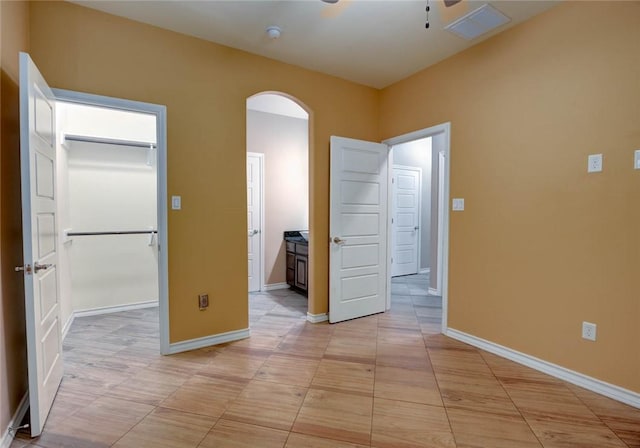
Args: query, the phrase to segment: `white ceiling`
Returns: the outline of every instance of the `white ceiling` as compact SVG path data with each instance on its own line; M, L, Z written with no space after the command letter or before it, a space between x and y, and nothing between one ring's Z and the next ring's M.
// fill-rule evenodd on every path
M427 0L341 0L336 4L325 3L320 0L216 0L212 1L166 0L149 1L127 0L80 0L73 3L204 39L377 88L385 87L536 15L556 5L560 0L465 0L449 8L444 7L444 0L430 0L430 29L425 29ZM445 25L486 3L490 3L509 17L511 21L495 30L469 42L443 29ZM265 29L272 24L282 28L281 37L276 40L268 39Z

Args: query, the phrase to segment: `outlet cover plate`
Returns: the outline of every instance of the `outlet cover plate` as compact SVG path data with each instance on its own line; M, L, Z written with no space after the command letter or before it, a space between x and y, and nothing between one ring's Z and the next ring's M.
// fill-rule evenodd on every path
M639 170L640 170L640 149L634 151L634 169Z
M596 324L588 322L587 323L586 321L582 323L582 338L587 340L596 341L596 336L597 328Z
M208 294L200 294L199 297L199 309L201 310L205 310L209 305L209 299Z

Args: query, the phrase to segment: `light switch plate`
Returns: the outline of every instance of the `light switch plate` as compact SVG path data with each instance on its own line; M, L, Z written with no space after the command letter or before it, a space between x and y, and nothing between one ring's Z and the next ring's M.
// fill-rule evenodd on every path
M639 170L640 170L640 149L634 151L634 169Z
M454 198L452 201L452 210L455 211L463 211L464 209L464 199L462 198Z
M172 196L171 199L171 208L174 210L180 210L181 208L181 196Z
M589 173L596 172L601 172L603 169L603 158L602 154L593 154L588 156L588 171Z

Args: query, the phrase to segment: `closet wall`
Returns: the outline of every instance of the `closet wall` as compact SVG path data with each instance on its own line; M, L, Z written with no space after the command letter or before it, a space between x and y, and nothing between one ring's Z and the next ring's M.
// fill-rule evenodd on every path
M155 116L63 103L59 103L57 114L60 143L58 161L60 287L63 321L67 322L71 313L154 301L158 299L157 238L151 234L117 235L67 236L70 232L100 232L157 229L157 167L155 150L110 144L80 142L64 139L64 135L70 135L156 143Z

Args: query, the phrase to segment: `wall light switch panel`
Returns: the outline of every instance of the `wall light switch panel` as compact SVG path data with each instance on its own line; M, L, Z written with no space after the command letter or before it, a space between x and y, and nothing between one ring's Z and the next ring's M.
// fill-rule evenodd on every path
M464 199L462 198L454 198L452 201L452 210L455 211L463 211L464 209Z
M588 171L589 173L594 172L601 172L603 169L603 158L602 154L593 154L588 156Z
M640 170L640 149L634 151L634 169L639 170Z
M181 196L172 196L171 199L171 208L174 210L180 210L181 208Z

